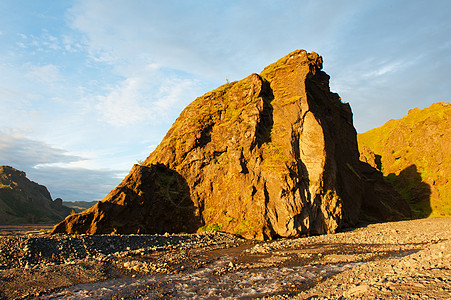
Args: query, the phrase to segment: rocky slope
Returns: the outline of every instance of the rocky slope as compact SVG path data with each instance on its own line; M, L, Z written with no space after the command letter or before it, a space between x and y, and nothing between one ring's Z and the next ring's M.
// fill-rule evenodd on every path
M123 182L102 201L86 212L69 217L55 228L53 232L132 233L194 232L204 225L249 238L264 239L280 236L291 237L312 234L332 233L343 226L355 224L361 216L382 217L386 219L406 218L410 215L409 208L403 199L383 180L381 175L368 165L360 162L355 130L353 126L351 107L340 100L339 96L329 91L329 76L322 71L322 58L317 54L298 49L267 67L259 74L253 74L239 81L226 84L192 102L181 114L156 150L140 165L135 165ZM382 190L389 202L375 194L374 190Z
M70 213L70 209L62 205L62 201L60 198L53 200L49 192L46 187L29 180L26 176L25 172L20 171L8 166L0 166L0 224L46 223L53 224L60 221Z
M451 103L436 103L425 109L411 109L406 117L398 120L391 120L382 126L358 135L359 146L362 160L366 161L381 170L386 178L393 183L395 187L411 204L416 217L439 216L451 216Z

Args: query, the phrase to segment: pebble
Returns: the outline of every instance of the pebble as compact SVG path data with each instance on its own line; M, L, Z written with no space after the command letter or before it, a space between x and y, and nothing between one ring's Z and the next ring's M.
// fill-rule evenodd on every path
M363 285L358 285L350 289L346 292L344 294L345 297L349 297L358 295L363 293L369 290L369 286L365 284Z

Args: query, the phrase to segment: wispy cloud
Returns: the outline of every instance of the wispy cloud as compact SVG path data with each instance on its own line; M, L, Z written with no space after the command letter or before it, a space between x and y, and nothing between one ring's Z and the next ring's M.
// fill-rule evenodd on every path
M352 9L351 4L328 5L327 16L320 19L309 15L309 8L315 8L324 15L321 5L311 1L304 5L294 2L286 2L282 5L273 5L269 2L254 1L238 2L201 2L191 3L179 2L175 5L167 2L139 1L127 2L115 1L113 6L110 1L78 1L71 11L71 23L73 28L83 33L87 38L87 46L103 60L111 59L124 60L129 64L150 62L157 63L167 68L175 69L207 79L225 80L226 74L233 80L242 78L255 70L255 62L265 58L269 62L297 48L313 46L313 42L324 45L333 42L331 30L338 31L340 22L348 16L345 9ZM304 27L294 26L300 20L306 23ZM310 33L314 27L315 34Z
M143 119L151 113L142 102L143 95L141 94L142 86L142 80L139 78L128 78L111 89L111 91L105 96L97 96L98 102L96 107L103 116L106 122L114 126L122 126L132 124Z
M38 66L30 66L29 69L28 74L27 72L26 77L35 81L54 84L55 83L62 80L62 76L61 75L58 67L52 64L46 64L48 65Z
M62 35L51 34L48 29L43 28L40 33L27 34L23 33L19 33L18 35L20 39L15 42L17 46L22 49L27 49L35 55L39 53L41 55L44 53L54 53L60 55L60 54L75 53L85 51L85 47L83 39L80 39L75 35L62 34Z
M190 93L186 93L198 85L198 80L193 80L177 78L168 78L161 81L160 88L159 86L157 97L154 98L158 99L152 104L155 108L157 115L162 116L167 115L174 110L179 111L191 101L194 100L194 95L190 97Z
M83 44L72 36L67 35L63 35L62 38L61 44L65 51L72 53L83 51L84 46L83 45Z
M371 71L363 74L364 77L371 78L383 76L389 73L399 70L401 66L402 68L403 62L389 62L378 66L378 64L373 64L372 68L367 68Z
M199 84L198 80L180 73L176 71L161 67L157 64L153 63L145 64L143 63L137 64L133 63L127 64L116 64L116 71L120 76L126 78L107 88L94 92L97 103L95 107L105 122L116 127L127 126L141 124L147 126L160 122L169 117L170 122L190 101L200 94Z

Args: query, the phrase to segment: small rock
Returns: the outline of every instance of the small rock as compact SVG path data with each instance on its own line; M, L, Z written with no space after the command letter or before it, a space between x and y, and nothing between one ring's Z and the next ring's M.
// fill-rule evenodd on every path
M352 288L347 291L344 294L343 293L344 297L349 297L359 295L363 293L364 293L369 290L369 286L365 284L363 285L359 285Z

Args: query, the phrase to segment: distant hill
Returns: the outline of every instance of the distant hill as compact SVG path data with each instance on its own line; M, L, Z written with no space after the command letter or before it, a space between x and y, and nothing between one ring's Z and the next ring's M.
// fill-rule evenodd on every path
M408 115L398 120L391 120L382 126L358 135L359 148L361 155L361 160L366 161L382 171L387 180L391 181L400 194L409 202L413 210L414 216L418 217L451 216L451 103L436 103L425 109L416 108L409 110Z
M72 202L66 201L65 200L64 205L72 209L74 209L75 212L78 213L90 208L95 205L98 201L88 201L90 202L84 201L78 201Z
M56 223L60 221L70 214L71 209L62 205L63 200L59 198L52 200L51 196L46 187L29 180L26 176L25 172L17 170L9 166L0 166L0 224L17 224Z

